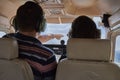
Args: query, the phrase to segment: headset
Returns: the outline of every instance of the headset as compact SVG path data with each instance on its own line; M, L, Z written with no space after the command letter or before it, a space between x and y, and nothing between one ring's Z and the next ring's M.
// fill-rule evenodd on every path
M37 23L35 27L36 32L44 32L46 27L46 20L43 16L42 18L39 18L43 20L40 20L38 19ZM12 19L11 22L12 20L11 24L14 28L16 33L19 29L19 24L17 20L17 16L15 16L10 19ZM41 21L43 22L40 22Z
M41 9L37 7L40 5L34 2L29 1L27 2L23 5L18 8L16 16L13 17L11 21L11 24L14 28L16 32L18 31L20 27L24 27L24 24L23 24L18 20L25 19L25 25L32 26L33 26L33 27L36 31L37 32L41 32L45 30L46 24L46 20L44 16L44 13L41 14L41 16L39 11L36 10ZM35 10L35 14L37 12L39 12L39 14L36 14L40 16L38 16L34 15L36 16L32 16L34 13L33 11L34 11ZM34 18L33 23L29 23L29 20L33 19L33 17L35 17L35 20ZM31 6L35 6L36 7L31 7ZM35 9L32 11L33 10L30 9ZM21 9L22 12L20 12ZM29 16L27 15L30 14ZM28 23L27 21L28 19ZM23 17L20 17L21 16Z

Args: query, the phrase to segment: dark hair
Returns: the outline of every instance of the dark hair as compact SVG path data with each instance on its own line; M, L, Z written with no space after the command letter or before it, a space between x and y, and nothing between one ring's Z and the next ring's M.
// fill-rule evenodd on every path
M80 16L78 17L74 20L72 24L71 37L74 38L100 38L100 32L97 28L96 25L92 19L86 16Z
M29 32L35 30L38 32L40 31L38 30L40 26L40 24L42 24L44 16L43 17L44 14L42 9L37 3L30 1L29 1L27 2L23 5L18 8L17 12L15 17L17 25L19 30L24 31L28 31Z

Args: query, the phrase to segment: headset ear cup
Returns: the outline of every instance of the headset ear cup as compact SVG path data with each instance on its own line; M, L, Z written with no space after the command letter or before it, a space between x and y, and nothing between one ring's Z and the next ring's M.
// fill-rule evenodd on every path
M36 27L36 31L39 32L44 32L46 27L46 19L44 17L41 24L39 21L39 25L37 29Z
M70 29L67 35L68 35L68 38L72 38L72 30Z
M40 29L43 33L45 31L46 25L46 19L44 17L40 27L42 29Z
M18 30L18 25L16 19L16 18L15 16L12 22L13 27L14 27L16 33Z

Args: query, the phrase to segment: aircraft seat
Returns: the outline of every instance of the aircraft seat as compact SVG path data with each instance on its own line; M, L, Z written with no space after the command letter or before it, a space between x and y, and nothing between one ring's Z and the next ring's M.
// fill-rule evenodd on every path
M19 59L18 58L18 48L17 41L12 39L4 38L0 38L0 80L34 80L32 71L28 63L23 60Z
M93 39L71 39L68 41L67 48L67 55L68 59L63 61L58 64L58 66L56 74L56 80L120 80L120 68L115 64L110 61L111 45L111 41L109 40Z

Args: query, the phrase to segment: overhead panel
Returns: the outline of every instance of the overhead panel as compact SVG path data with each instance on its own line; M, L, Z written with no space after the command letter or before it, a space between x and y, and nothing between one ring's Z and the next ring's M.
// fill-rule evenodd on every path
M9 21L11 17L15 16L17 8L21 5L25 3L27 1L35 1L41 5L44 10L45 14L45 17L50 20L46 20L49 22L49 21L51 22L56 21L54 22L60 21L59 23L63 22L67 22L68 19L68 22L72 20L71 19L76 17L80 15L97 16L102 16L102 14L107 13L113 14L118 10L120 6L119 3L120 5L120 0L0 0L0 15L5 17L9 19ZM64 17L64 16L68 16L69 18ZM55 18L56 16L57 20Z
M93 16L97 16L101 15L101 11L99 7L98 6L97 0L64 0L63 3L64 1L65 11L69 14L74 15L78 15L76 16L81 15L86 15Z

